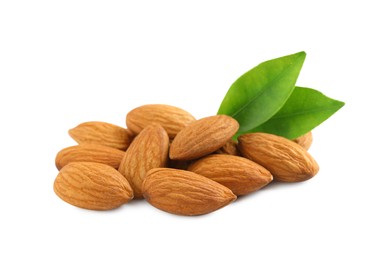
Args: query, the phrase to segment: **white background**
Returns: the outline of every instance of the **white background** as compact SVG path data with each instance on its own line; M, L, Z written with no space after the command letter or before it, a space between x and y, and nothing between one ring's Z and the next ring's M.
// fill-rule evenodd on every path
M385 33L386 15L380 1L101 1L14 1L0 1L0 152L0 259L248 259L385 259L385 154L384 100L386 47ZM314 142L310 152L320 164L320 173L310 181L297 184L274 184L209 215L197 217L184 217L168 214L154 208L143 201L135 201L113 211L97 212L79 209L63 202L54 194L52 186L57 173L54 163L55 154L62 148L75 144L66 132L83 121L99 120L125 126L126 113L137 106L152 103L166 103L184 108L198 118L215 114L229 86L242 74L262 61L305 50L307 57L297 85L318 89L329 96L346 102L346 106L314 131Z

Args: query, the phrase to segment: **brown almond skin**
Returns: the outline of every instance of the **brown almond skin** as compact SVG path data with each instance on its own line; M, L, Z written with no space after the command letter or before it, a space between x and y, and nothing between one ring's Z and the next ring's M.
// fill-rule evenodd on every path
M131 142L133 137L127 129L109 123L92 121L93 122L87 122L80 124L74 128L69 130L69 134L77 143L81 144L88 143L102 145L126 151Z
M169 140L168 135L161 125L157 124L151 124L143 129L134 140L126 152L119 167L119 171L128 181L133 189L135 198L139 199L143 198L142 193L142 183L146 174L150 169L164 167L167 165L168 158Z
M237 142L233 140L229 140L226 144L215 152L215 153L220 154L225 154L237 156L240 156L240 152L238 151Z
M273 178L269 171L263 167L252 161L242 157L224 154L212 154L214 155L209 155L195 162L188 167L188 171L191 171L201 175L219 183L229 188L236 196L245 195L258 190L265 186L272 181Z
M305 149L308 150L310 147L312 143L313 139L312 132L309 132L304 135L297 138L293 139L294 142L301 146Z
M144 197L150 204L159 209L170 213L189 216L207 214L223 207L234 201L236 197L231 190L220 184L200 175L187 171L168 168L158 168L149 171L143 183L142 189Z
M118 168L123 157L125 152L111 147L93 144L82 144L74 146L68 147L59 151L56 157L55 162L57 169L59 170L63 167L69 163L74 162L92 162L105 164L117 169Z
M61 199L70 204L81 208L95 210L107 210L116 208L130 201L133 197L133 192L127 180L115 169L107 165L97 163L81 162L75 162L67 165L61 169L54 183L54 191Z
M174 139L170 147L169 157L173 160L189 160L196 159L214 152L225 145L232 137L237 132L239 125L237 121L231 117L224 115L218 115L214 116L203 118L192 123L178 133Z
M146 126L152 123L158 123L165 129L168 134L170 138L174 138L176 134L192 122L196 120L191 114L184 110L180 108L168 105L158 104L150 104L135 108L128 113L126 119L126 123L129 130L135 134L137 134L143 130Z
M316 175L319 170L319 167L317 163L313 158L304 148L290 140L283 137L265 133L252 133L239 136L239 150L243 156L261 165L270 171L276 181L291 182L298 182L307 180Z

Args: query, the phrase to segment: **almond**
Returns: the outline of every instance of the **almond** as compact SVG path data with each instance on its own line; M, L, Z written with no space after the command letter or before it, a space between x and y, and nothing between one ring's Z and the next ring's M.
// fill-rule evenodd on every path
M237 156L240 156L240 154L237 147L237 142L233 140L229 140L225 145L215 152L218 154L225 154Z
M180 108L168 105L156 104L151 104L138 107L134 109L127 114L126 121L127 126L130 131L137 134L148 125L152 123L158 123L165 129L168 134L170 138L174 138L176 134L192 122L196 120L191 114L184 110Z
M306 134L295 139L293 139L294 142L301 146L305 149L308 150L310 147L312 143L313 139L312 132L311 132L306 133Z
M107 165L97 163L79 162L75 162L67 165L61 169L54 183L54 191L64 201L75 206L87 209L98 210L106 210L116 208L129 201L133 198L133 192L127 180L115 169Z
M319 169L318 165L311 155L302 147L294 142L283 137L264 133L252 133L239 136L239 150L243 156L261 165L270 171L274 178L274 180L288 182L295 182L304 181L311 178L316 175Z
M119 171L128 181L133 189L135 198L142 198L142 183L146 173L151 169L166 166L168 158L169 139L165 130L158 124L151 124L143 129L134 140L126 152L119 167Z
M268 170L252 161L242 157L223 154L212 154L214 155L209 155L197 161L189 166L187 170L194 172L219 183L229 188L237 196L247 194L260 189L272 181L273 177Z
M69 130L69 134L74 140L80 144L89 143L102 145L126 151L132 140L133 136L129 134L128 130L124 128L111 124L103 122L86 122L79 125L74 128Z
M118 168L123 157L125 152L120 150L105 146L92 144L79 144L81 145L72 146L64 149L60 151L57 155L55 160L56 166L59 170L66 165L71 162L91 162L100 163L104 164L109 165L117 169Z
M187 171L179 170L168 168L159 168L149 171L143 183L142 189L144 196L149 203L157 208L170 213L182 215L199 215L209 213L227 205L236 199L236 197L231 190L220 184L200 175Z
M207 117L196 121L190 124L176 135L170 147L170 151L169 155L172 160L187 160L196 159L214 152L226 144L238 130L239 126L238 122L231 117L224 115L217 115L215 116Z

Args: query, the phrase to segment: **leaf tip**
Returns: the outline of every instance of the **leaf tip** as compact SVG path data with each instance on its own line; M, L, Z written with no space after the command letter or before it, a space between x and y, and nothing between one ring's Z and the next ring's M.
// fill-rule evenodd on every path
M343 107L345 104L345 102L337 100L339 103L339 109Z
M306 57L306 55L307 55L305 51L300 51L302 52L295 53L294 56L296 56L302 60L304 61Z

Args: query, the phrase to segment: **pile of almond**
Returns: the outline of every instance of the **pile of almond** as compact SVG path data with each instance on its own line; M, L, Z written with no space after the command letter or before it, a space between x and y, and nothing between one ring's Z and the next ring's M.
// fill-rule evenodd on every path
M69 134L79 145L69 147L62 150L56 155L56 165L59 171L54 184L54 191L63 200L77 207L96 210L106 210L115 208L132 200L145 198L151 205L168 212L181 215L197 215L209 213L227 205L240 196L259 190L272 181L297 182L312 178L318 171L318 165L307 151L312 141L311 133L293 140L265 133L250 133L239 136L237 142L232 139L239 127L238 122L231 117L224 115L211 116L197 120L189 113L179 108L167 105L145 105L128 112L126 119L127 129L112 124L101 122L87 122L69 130Z

